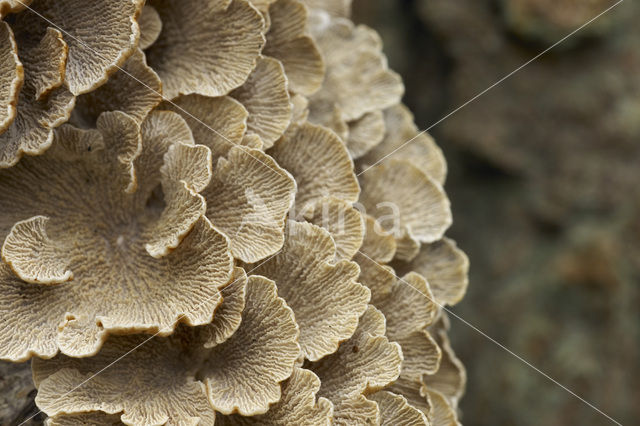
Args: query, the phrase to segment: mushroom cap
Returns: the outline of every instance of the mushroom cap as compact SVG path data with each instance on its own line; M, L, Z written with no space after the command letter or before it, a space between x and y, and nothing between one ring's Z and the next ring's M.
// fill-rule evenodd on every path
M336 248L336 260L342 259L351 260L361 247L364 234L364 222L361 214L352 204L334 197L327 197L318 200L313 204L308 205L303 213L305 220L328 231L334 241Z
M278 163L292 174L296 181L298 190L296 194L295 206L297 212L304 212L307 205L325 197L330 196L349 202L357 201L360 190L353 168L353 163L344 145L334 133L323 127L306 123L300 126L294 126L285 133L268 152Z
M24 82L19 90L16 114L12 121L4 121L8 126L4 132L0 134L0 169L14 166L24 154L33 155L41 154L50 147L53 140L53 129L68 120L74 104L74 96L62 84L65 77L65 65L68 61L68 46L60 32L52 28L45 29L41 34L34 34L28 19L19 19L14 26L15 39L19 47L19 57L24 73Z
M229 94L241 103L246 109L248 113L247 124L247 135L255 134L263 141L265 149L271 147L287 128L291 122L292 110L288 89L288 81L281 63L274 59L266 57L260 57L257 62L256 66L243 85Z
M196 143L207 146L211 150L214 161L225 154L234 146L244 144L244 138L247 128L248 111L241 103L229 96L212 97L194 94L177 97L170 102L164 102L160 105L160 109L173 111L181 115L188 124Z
M315 395L320 387L320 381L317 376L310 371L302 368L296 367L289 379L282 384L282 397L277 403L273 404L265 414L248 417L238 415L224 416L220 415L215 419L221 425L286 425L290 424L311 425L332 425L333 404L325 398L320 398L316 401Z
M294 375L294 362L300 351L297 341L298 331L291 311L283 300L277 296L275 284L263 277L247 277L242 270L236 270L233 286L246 287L246 299L241 321L235 332L227 339L209 349L202 347L202 342L214 343L210 338L226 328L229 318L201 327L180 327L170 337L124 336L111 336L98 355L88 358L71 358L61 355L51 360L37 360L33 362L34 378L39 391L35 403L50 416L83 414L89 412L102 411L109 414L118 414L125 424L197 424L198 419L202 424L214 424L215 411L228 414L237 412L243 415L254 415L266 412L270 404L280 401L287 406L287 398L306 403L309 410L299 408L299 414L327 415L328 401L321 401L317 407L311 403L318 386L317 380L308 376L312 373L298 372L284 388L291 385L305 389L305 394L293 393L282 398L280 383ZM220 310L217 315L236 317L236 309L231 307L227 311Z
M457 247L456 242L446 237L430 244L424 244L415 258L407 263L399 262L395 265L401 273L408 271L415 271L423 275L427 280L437 303L453 305L460 301L466 292L468 281L469 260L465 253Z
M0 270L2 291L0 315L7 326L0 335L1 358L19 361L34 355L50 358L59 350L71 356L89 356L97 353L108 333L156 332L163 335L170 334L179 321L193 325L210 323L215 308L221 300L220 291L230 280L232 263L227 238L218 232L204 216L204 200L197 192L198 172L210 177L205 165L192 173L179 164L208 164L208 151L205 147L182 144L172 145L173 135L166 132L163 137L153 137L153 126L143 125L144 135L134 119L120 112L102 113L98 121L98 130L82 130L66 125L57 132L54 147L43 156L27 158L14 167L0 173L2 217L0 231L6 239L2 252L5 263ZM161 188L164 199L158 206L154 188ZM29 303L15 304L29 294ZM148 147L141 152L141 141Z
M392 343L384 336L385 328L383 315L371 305L360 319L358 327L350 339L342 343L336 352L314 363L309 363L309 368L317 374L321 381L319 395L327 398L337 406L341 401L379 390L395 381L400 374L402 361L402 352L398 343Z
M256 267L254 273L266 276L276 282L279 294L285 299L295 314L296 320L300 328L300 343L304 356L308 359L314 361L336 351L340 343L352 336L357 327L358 319L366 309L371 294L367 288L356 282L359 271L358 265L353 262L343 260L333 263L336 255L335 245L328 232L312 224L289 221L286 233L287 237L281 250L270 260Z
M381 50L381 42L379 36L371 29L361 25L356 26L346 18L332 18L322 12L312 13L310 31L323 56L326 67L325 79L320 90L310 97L311 114L310 121L325 124L315 120L314 106L316 102L334 104L339 110L342 117L346 122L358 119L367 113L391 107L399 102L404 90L401 78L388 68L386 58Z
M408 426L428 426L430 425L424 413L417 409L411 406L403 396L394 394L387 391L380 391L366 397L374 401L378 404L381 414L381 420L380 425L385 426L398 425L400 424Z
M68 46L68 55L65 72L65 82L72 94L79 95L95 89L106 82L110 75L118 70L135 50L139 39L139 28L137 20L144 3L142 0L87 0L80 2L76 0L40 0L32 5L30 9L18 15L18 19L26 19L33 32L43 33L50 25L62 32L64 40ZM82 38L72 35L83 34Z
M159 14L153 7L148 4L145 4L141 12L138 22L140 29L140 37L138 47L143 50L147 49L150 46L158 39L162 29L162 21Z
M362 189L359 200L364 206L367 212L378 219L380 223L384 228L393 232L396 237L396 242L400 243L404 239L403 234L418 242L430 243L439 240L452 222L450 207L449 201L440 185L411 163L405 160L390 159L361 174L359 181Z
M240 86L247 78L255 66L259 54L264 44L264 20L258 11L246 0L185 0L178 2L167 0L154 0L149 3L158 13L162 22L162 29L156 41L146 49L148 62L161 78L165 96L171 100L181 94L199 94L209 96L221 96ZM209 44L203 49L203 41Z
M133 117L141 123L151 111L159 104L162 99L161 93L162 89L160 80L156 73L148 66L143 52L137 49L123 65L121 69L114 73L105 84L95 90L80 96L76 97L76 106L73 111L70 123L80 127L95 127L95 122L101 113L107 111L121 111Z
M430 135L425 132L420 132L413 120L413 116L406 106L398 104L384 110L383 132L384 138L379 141L357 162L361 169L366 169L369 165L373 165L387 158L391 158L407 160L441 185L444 185L447 171L446 162L441 150Z
M247 262L255 262L265 258L280 250L285 240L285 218L294 201L296 190L296 183L289 173L278 165L271 157L259 150L236 146L231 149L225 157L219 157L211 184L204 189L202 193L207 202L207 216L217 228L230 238L232 256Z
M17 45L12 31L9 25L4 21L0 23L0 88L0 132L5 131L14 119L16 114L16 109L19 93L23 83L23 67L18 55ZM0 5L6 4L3 1Z
M291 91L305 95L311 95L317 91L323 83L325 70L323 60L316 44L308 34L307 25L308 16L306 7L299 0L278 0L271 3L268 9L268 15L270 19L270 26L266 36L266 43L262 54L275 58L283 64L289 83L289 87Z

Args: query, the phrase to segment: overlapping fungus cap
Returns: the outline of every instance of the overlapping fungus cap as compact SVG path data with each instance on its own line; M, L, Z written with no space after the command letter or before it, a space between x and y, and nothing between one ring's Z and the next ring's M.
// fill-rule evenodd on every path
M410 112L399 103L403 88L399 77L388 69L378 34L349 20L349 0L219 0L95 2L62 17L50 0L35 0L32 6L59 23L86 30L93 20L114 17L116 38L107 55L90 63L80 42L36 20L39 16L11 1L0 1L0 13L10 14L0 29L2 76L0 121L10 133L37 94L37 108L61 107L63 118L52 124L35 117L42 128L27 134L44 135L32 157L14 157L0 173L0 236L3 240L0 290L0 357L18 362L37 355L32 364L38 392L36 403L49 417L48 425L111 424L379 424L440 425L457 423L457 403L464 389L465 371L449 345L442 305L456 303L465 292L468 260L444 234L452 219L443 188L447 168L439 149L427 134L419 135ZM48 61L29 63L20 47L22 39L36 58L46 57ZM398 226L384 220L389 203L398 208ZM409 148L385 157L414 136ZM90 72L76 76L84 65Z
M37 405L51 416L77 414L99 411L109 414L119 414L121 421L127 424L213 424L217 413L251 416L266 413L271 403L287 404L286 398L305 403L305 407L322 417L331 413L327 402L321 401L318 408L311 402L317 386L307 372L293 369L300 350L297 342L298 330L292 311L276 293L276 284L262 276L247 277L242 269L236 268L232 283L223 290L225 300L212 323L201 327L181 327L170 337L150 339L144 335L111 337L97 356L89 358L71 358L61 355L49 361L36 360L33 365L34 379L38 388ZM134 349L128 356L76 389L76 384L98 372L114 359ZM296 416L288 410L281 409L279 416ZM283 389L290 392L283 396L280 383L289 378ZM311 414L306 410L300 410L300 415Z
M329 127L333 130L345 141L353 157L357 158L381 141L384 134L384 122L381 111L398 103L404 90L400 77L388 68L386 58L382 52L382 43L376 32L364 26L356 26L348 19L331 16L323 10L313 9L310 19L310 30L323 55L326 67L325 77L320 90L310 97L309 110L309 121Z
M0 91L0 167L5 168L15 165L23 154L36 155L45 151L52 143L54 129L69 119L75 96L92 91L104 83L133 52L138 42L139 28L136 21L142 7L143 0L119 1L115 0L78 2L73 0L39 0L34 2L26 1L1 1L0 6L0 15L3 19L0 23L0 80L2 84ZM88 40L81 40L72 34L89 34L96 35Z
M205 201L199 193L211 179L210 152L206 147L193 145L188 127L180 117L170 112L154 112L140 126L132 117L120 112L106 112L99 117L96 130L82 130L66 124L57 131L53 147L41 156L24 158L18 165L0 172L0 192L2 248L0 315L5 326L0 332L0 358L18 361L36 355L47 359L60 351L71 356L89 356L96 353L109 333L144 331L169 335L179 321L194 325L210 323L215 308L221 300L219 290L229 282L232 264L228 240L204 217Z

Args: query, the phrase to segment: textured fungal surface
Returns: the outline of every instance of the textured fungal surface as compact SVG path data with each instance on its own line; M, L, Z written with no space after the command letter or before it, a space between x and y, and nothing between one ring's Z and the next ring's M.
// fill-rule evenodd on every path
M0 359L16 363L31 360L36 405L49 425L212 425L449 424L458 422L457 404L464 390L465 371L449 344L444 305L457 303L466 291L468 259L444 234L451 223L450 205L443 189L447 166L437 144L425 133L403 153L386 159L388 153L419 133L410 111L399 102L404 88L398 75L389 69L377 32L349 21L350 1L248 0L59 1L36 0L29 2L0 1L0 73ZM24 422L24 415L1 412L1 420ZM22 377L7 384L7 390L24 387Z

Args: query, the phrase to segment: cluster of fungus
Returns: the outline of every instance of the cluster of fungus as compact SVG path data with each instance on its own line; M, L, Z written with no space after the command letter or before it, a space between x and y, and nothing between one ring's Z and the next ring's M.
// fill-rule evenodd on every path
M443 186L447 167L439 149L427 134L419 134L409 111L399 103L404 88L399 77L388 69L378 34L349 20L349 0L90 0L0 0L0 48L0 235L3 243L0 270L0 359L20 362L31 359L38 406L48 417L48 425L326 424L457 425L457 404L465 385L465 371L447 341L448 320L442 306L458 302L466 291L468 262L455 243L443 236L452 219ZM389 158L384 156L414 137L412 143ZM396 218L388 220L386 207L392 205Z

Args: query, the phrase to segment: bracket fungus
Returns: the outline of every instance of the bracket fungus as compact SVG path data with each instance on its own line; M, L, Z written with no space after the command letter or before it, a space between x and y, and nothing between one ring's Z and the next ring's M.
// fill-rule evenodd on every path
M374 424L455 425L466 376L449 343L444 304L458 303L467 288L468 259L444 234L451 223L450 204L443 189L447 166L440 150L428 134L420 134L409 111L399 102L404 88L398 75L388 68L380 37L371 29L350 22L350 0L267 0L141 1L0 1L0 325L0 359L15 362L31 360L38 408L45 413L47 425L196 425ZM415 136L415 143L386 159L386 155Z

